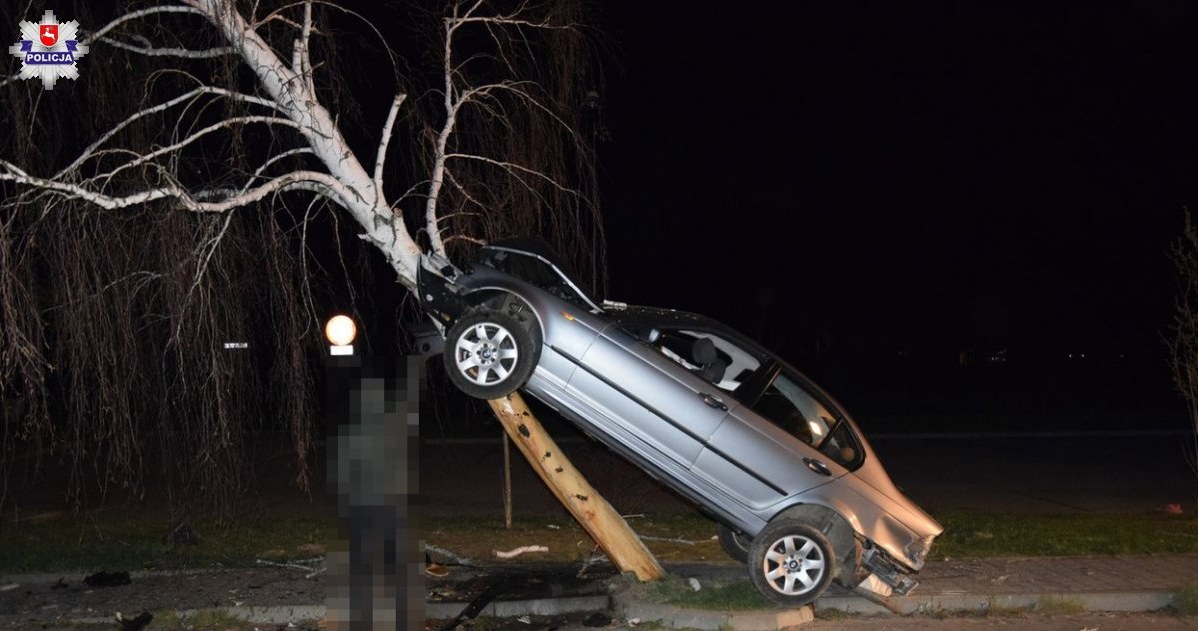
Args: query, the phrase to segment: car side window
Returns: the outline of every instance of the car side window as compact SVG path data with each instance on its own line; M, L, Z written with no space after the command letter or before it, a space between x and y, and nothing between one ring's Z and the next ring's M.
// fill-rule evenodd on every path
M784 373L780 373L752 406L754 411L804 442L814 447L833 460L850 469L856 468L860 463L861 450L848 423L844 423L811 393Z
M700 375L704 368L694 356L694 347L702 337L711 340L716 358L723 369L721 374L715 376L714 385L728 392L734 392L746 377L752 373L760 365L759 361L738 347L718 336L708 333L701 333L690 331L667 330L661 332L660 336L652 346L667 357L692 372Z

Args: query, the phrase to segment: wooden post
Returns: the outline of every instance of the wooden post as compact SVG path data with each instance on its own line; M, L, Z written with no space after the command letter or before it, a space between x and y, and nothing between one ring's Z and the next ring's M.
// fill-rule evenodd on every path
M565 456L532 413L518 393L514 393L505 398L488 401L493 411L509 436L557 498L599 545L622 572L632 571L641 582L660 578L664 571L636 534L613 507L596 492Z
M512 504L511 465L510 456L510 443L511 441L506 432L501 435L503 446L503 465L504 469L503 484L503 495L504 507L505 527L510 530L512 526L513 509Z

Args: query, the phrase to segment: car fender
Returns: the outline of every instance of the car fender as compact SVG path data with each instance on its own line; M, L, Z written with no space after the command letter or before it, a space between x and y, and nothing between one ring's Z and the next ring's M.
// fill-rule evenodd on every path
M821 486L801 495L802 503L823 507L836 513L861 538L884 550L912 571L917 571L923 566L923 559L912 558L908 550L912 545L920 542L922 538L879 505L853 488L852 475L843 477L836 483ZM791 506L777 513L794 510L797 506Z

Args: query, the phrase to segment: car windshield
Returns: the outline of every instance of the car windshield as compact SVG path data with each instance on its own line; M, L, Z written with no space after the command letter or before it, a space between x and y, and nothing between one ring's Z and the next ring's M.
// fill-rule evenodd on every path
M556 265L542 254L496 245L487 245L480 250L480 262L494 268L521 279L558 297L597 313L603 311L580 288L576 282L571 279Z

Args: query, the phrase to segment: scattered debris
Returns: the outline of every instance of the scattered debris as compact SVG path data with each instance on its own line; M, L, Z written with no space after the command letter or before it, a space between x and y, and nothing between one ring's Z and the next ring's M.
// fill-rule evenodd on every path
M688 540L677 537L672 538L643 535L638 534L639 538L645 541L654 541L674 543L689 545L696 545L697 542L692 540Z
M605 627L611 624L612 620L611 616L600 612L594 612L582 621L583 626L590 627Z
M528 615L524 615L517 618L517 621L522 623L525 624L531 624L531 617Z
M596 563L605 562L609 559L604 555L593 551L591 555L584 561L582 566L576 576L576 578L584 578L588 569ZM594 550L598 550L598 546L596 546Z
M689 585L693 591L697 592L701 590L701 585L699 580L695 577L691 577L687 579Z
M115 615L115 619L121 626L124 631L140 631L152 621L153 615L146 610L134 618L125 618L119 610Z
M20 584L16 583L11 583L13 584L8 584L0 586L0 592L4 592L16 589L20 587Z
M1172 515L1183 515L1183 510L1181 504L1177 503L1171 503L1164 506L1163 511L1164 513Z
M641 621L639 617L628 618L626 622L630 627L634 627L639 625Z
M116 586L127 585L131 583L131 579L128 571L114 572L100 571L85 578L84 583L92 587L112 587Z
M547 527L549 529L555 530L559 530L562 528L558 525L554 524L548 524Z
M449 569L445 566L437 563L427 562L424 570L426 575L434 577L443 577L449 575Z
M446 549L431 544L425 543L424 545L426 552L426 560L427 558L427 552L430 551L436 553L445 557L454 563L459 565L470 566L475 565L474 561L466 557L460 556Z
M471 601L454 619L449 621L445 626L441 627L440 631L451 631L460 625L466 620L475 618L492 600L502 594L505 590L505 586L503 582L495 582L489 586L480 594Z
M1008 577L1009 579L1009 575L1003 575L992 579L992 582L996 583L1000 583L1004 582Z
M262 559L256 559L256 563L260 565L290 569L296 569L306 571L305 579L310 579L322 574L328 569L324 565L324 557L315 557L317 558L304 559L287 562L278 562Z
M526 553L543 552L547 552L549 551L548 547L541 545L526 545L506 552L497 550L493 553L499 558L504 559L510 559Z
M326 552L326 548L325 544L311 543L300 544L296 549L297 551L305 554L316 555L324 555Z

